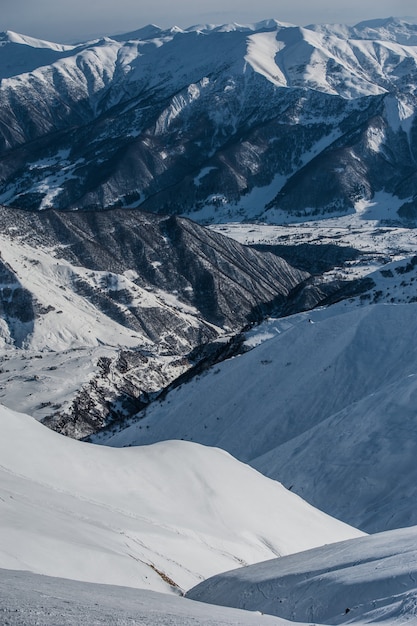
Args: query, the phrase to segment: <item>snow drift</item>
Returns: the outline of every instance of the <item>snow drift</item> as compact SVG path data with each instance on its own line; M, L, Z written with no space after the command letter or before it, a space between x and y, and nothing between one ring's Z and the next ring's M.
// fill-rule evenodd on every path
M195 602L183 598L147 590L108 585L101 585L49 577L25 572L0 569L0 596L1 614L8 626L58 626L70 626L84 624L99 626L118 625L141 626L145 625L162 626L259 626L259 614ZM262 626L291 626L286 620L270 616L262 616Z
M74 441L51 431L31 418L2 407L0 411L0 566L73 579L167 591L183 591L203 578L220 571L329 542L362 535L358 531L316 510L278 484L232 458L227 453L187 442L167 442L135 449L117 450Z
M329 624L356 623L412 624L417 622L417 527L412 527L334 544L244 568L236 572L225 573L203 582L186 595L191 599L264 612L293 620Z

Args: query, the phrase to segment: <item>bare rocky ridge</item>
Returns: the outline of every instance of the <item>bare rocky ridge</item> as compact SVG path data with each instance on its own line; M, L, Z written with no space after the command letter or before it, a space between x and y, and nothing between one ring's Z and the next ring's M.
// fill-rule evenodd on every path
M70 302L86 302L107 320L133 333L130 345L115 347L112 353L98 358L95 363L95 372L74 397L70 406L47 413L45 423L65 433L79 438L95 432L109 422L122 419L143 407L177 377L198 364L215 362L239 349L239 341L232 339L247 325L261 320L272 311L309 308L340 288L335 284L313 289L307 272L293 267L275 254L257 251L183 218L149 214L138 211L115 210L100 212L31 212L1 207L0 224L3 240L12 246L18 257L9 256L9 264L3 261L2 286L3 317L7 326L5 335L8 345L29 352L34 349L56 352L57 348L47 339L51 332L69 335L64 346L69 351L80 345L70 321L61 315ZM87 335L86 345L103 344L103 339L94 339L100 328L92 327L92 335ZM20 269L11 265L22 253L24 257ZM49 328L48 334L37 339L42 324ZM41 250L45 257L35 258L35 250ZM55 405L52 396L43 405Z
M100 324L112 324L123 329L129 340L119 339L109 353L92 357L92 371L70 403L63 407L57 406L53 396L42 399L40 406L44 422L63 433L77 437L84 437L133 414L144 407L179 377L190 376L242 350L239 335L243 328L260 321L270 314L281 315L312 308L331 299L342 299L366 288L361 282L323 281L318 270L331 267L359 254L352 248L323 251L310 249L310 264L315 276L290 264L272 252L256 250L183 218L150 214L135 210L122 210L62 212L51 210L36 212L0 207L0 227L3 239L21 254L20 247L24 243L23 264L18 270L4 263L1 296L8 344L24 350L70 351L83 346L106 345L106 339L100 337ZM98 317L88 334L80 338L71 318L64 319L69 302L74 302L82 320L84 301ZM46 325L50 333L68 336L59 348L39 330ZM43 251L45 260L34 257L35 249ZM293 254L295 262L299 263L300 255ZM9 284L13 281L13 297ZM60 367L54 362L48 367Z
M48 211L40 213L13 210L2 207L0 211L0 225L3 232L8 231L14 239L22 239L29 244L53 248L54 257L91 270L122 275L126 271L135 272L134 284L144 289L164 290L176 294L180 301L196 309L207 323L204 331L208 338L216 336L217 331L209 324L234 329L261 318L308 275L304 272L293 268L280 258L270 253L261 253L183 218L151 215L139 211L71 212ZM94 292L88 284L79 280L73 285L76 291L96 302L99 308L106 308L109 316L116 316L123 324L135 326L135 319L144 317L147 313L141 309L139 316L131 304L129 295L113 288L110 277ZM153 311L142 323L142 331L152 339L159 335L160 327L164 320L155 319ZM110 301L129 306L129 312L124 319L121 309L111 307Z

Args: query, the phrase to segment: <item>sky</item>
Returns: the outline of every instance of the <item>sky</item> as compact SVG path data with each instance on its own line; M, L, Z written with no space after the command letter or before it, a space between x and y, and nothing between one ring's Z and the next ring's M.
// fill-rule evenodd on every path
M176 25L181 27L210 23L221 24L230 22L251 23L270 18L301 25L316 23L340 23L353 24L363 20L393 16L417 16L416 0L352 0L342 3L332 0L251 0L199 0L134 0L1 0L0 31L11 30L36 37L64 43L79 41L98 36L117 34L134 30L151 23L164 27Z

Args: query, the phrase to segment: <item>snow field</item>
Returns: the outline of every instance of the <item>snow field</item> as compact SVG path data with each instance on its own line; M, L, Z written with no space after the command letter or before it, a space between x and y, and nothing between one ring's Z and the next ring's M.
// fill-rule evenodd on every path
M255 612L244 611L205 604L174 596L141 589L135 589L118 586L93 584L38 575L27 572L0 570L0 613L9 626L69 626L84 624L130 626L261 626L289 626L290 622L279 618L265 615Z
M382 623L386 626L417 624L417 526L378 534L321 547L316 549L247 567L238 571L221 574L202 583L186 595L191 599L263 612L286 618L296 622L303 621L328 624L352 624Z
M278 484L232 458L225 452L186 442L172 441L144 447L118 450L75 441L53 432L31 418L2 407L0 411L1 436L0 441L1 474L0 509L0 566L67 578L103 583L124 585L179 594L200 580L217 572L349 537L361 536L360 532L318 511Z
M251 464L263 473L283 483L322 510L369 532L417 523L415 471L417 428L415 406L417 378L417 307L416 303L401 305L381 304L358 307L354 302L351 307L341 304L261 324L248 335L248 344L257 346L248 353L222 363L185 385L170 392L164 401L154 403L130 426L111 436L97 435L96 441L115 446L138 445L165 439L181 438L225 449L241 460Z

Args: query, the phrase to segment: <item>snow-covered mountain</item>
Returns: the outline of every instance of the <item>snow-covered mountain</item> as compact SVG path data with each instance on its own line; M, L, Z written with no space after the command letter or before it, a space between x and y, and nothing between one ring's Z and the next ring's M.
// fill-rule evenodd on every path
M417 620L416 545L417 531L415 527L392 531L327 546L290 556L222 574L202 583L186 595L191 599L275 615L297 622L309 622L329 624L380 623L392 625L415 624Z
M309 622L411 624L416 620L415 529L399 529L417 523L416 457L417 337L416 145L417 25L389 17L348 27L337 25L299 27L270 20L254 25L196 26L188 29L148 27L127 34L68 46L5 31L0 37L0 569L0 614L11 624L101 623L204 624L288 624L287 619ZM190 592L190 596L239 609L203 605L175 596L215 573L221 575ZM87 438L90 443L74 441L47 429L37 420L74 438ZM134 599L128 589L96 584L142 588ZM363 533L397 529L366 538Z
M303 28L271 20L252 25L201 26L163 30L152 26L120 36L69 46L47 43L9 32L2 33L0 52L2 78L0 88L0 203L23 208L100 208L114 206L138 206L155 212L190 213L197 219L217 222L254 216L274 222L305 216L350 212L382 190L391 195L396 219L416 220L416 156L415 89L417 82L417 26L392 18L361 23L353 27L315 25Z
M232 458L225 452L186 442L171 442L125 450L116 450L75 441L51 431L28 416L16 413L0 405L0 567L94 582L123 585L173 593L182 592L208 576L221 571L330 542L360 536L361 532L318 511L280 485Z
M30 413L72 436L81 437L95 431L108 422L135 412L174 379L208 355L234 351L227 343L247 324L261 319L273 309L291 300L291 293L307 279L309 274L294 268L274 254L257 251L181 218L156 216L138 211L74 212L30 212L0 208L0 342L2 347L0 379L3 387L3 402L12 408Z
M415 410L417 387L416 331L417 307L416 303L362 305L342 304L264 323L246 336L248 345L254 347L250 352L217 365L200 377L170 392L165 399L155 403L138 415L138 420L118 433L103 433L96 439L115 446L138 445L166 439L184 439L222 448L284 484L322 510L369 532L410 525L417 523L416 490L417 427Z

